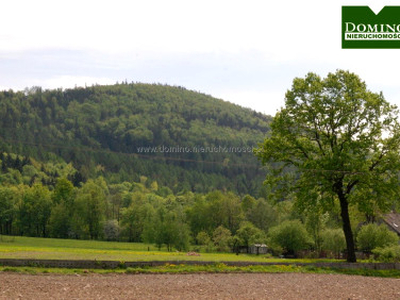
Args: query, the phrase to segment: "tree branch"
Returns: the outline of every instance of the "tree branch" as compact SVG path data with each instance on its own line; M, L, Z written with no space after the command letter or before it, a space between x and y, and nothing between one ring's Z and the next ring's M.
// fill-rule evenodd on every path
M347 185L346 192L347 195L349 195L351 191L354 187L355 185L359 183L359 179L357 179Z

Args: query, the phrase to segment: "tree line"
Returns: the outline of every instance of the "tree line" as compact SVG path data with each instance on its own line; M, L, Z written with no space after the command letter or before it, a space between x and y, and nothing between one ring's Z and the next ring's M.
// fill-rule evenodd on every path
M206 193L194 193L190 191L175 193L168 187L162 186L146 177L142 176L138 182L109 183L101 176L91 178L74 185L72 181L77 170L67 163L54 163L41 164L33 159L10 154L2 153L3 160L17 168L8 168L8 172L0 175L3 183L0 187L0 234L25 236L139 242L144 242L153 244L160 248L166 246L168 250L231 251L235 249L246 248L254 244L268 244L269 249L275 254L294 255L305 249L317 256L324 252L336 258L345 248L344 235L340 228L340 210L338 202L330 212L321 213L315 210L301 211L292 200L273 202L272 197L256 198L249 195L240 196L232 192L214 191ZM379 231L371 227L364 236L361 230L360 248L370 251L380 246L391 245L397 242L397 237L380 227ZM352 210L352 219L361 223L366 221L365 216L357 210ZM15 163L19 161L25 161L20 174ZM10 173L14 173L13 181L4 181Z

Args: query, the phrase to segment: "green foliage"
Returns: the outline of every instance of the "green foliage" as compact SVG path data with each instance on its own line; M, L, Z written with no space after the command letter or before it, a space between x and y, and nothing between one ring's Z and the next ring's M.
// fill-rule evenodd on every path
M232 235L229 229L225 228L221 225L215 229L213 233L212 240L215 246L217 251L223 252L227 252L230 251L232 240Z
M375 259L382 262L395 263L400 263L400 245L392 245L394 246L389 246L382 248L375 248L372 252L374 255Z
M147 201L144 193L134 192L135 193L129 194L131 199L129 207L121 209L121 224L124 228L123 235L127 237L129 241L134 242L140 242L143 233L145 220L148 218L148 215L152 209L150 205L146 205Z
M208 234L207 233L207 232L202 231L197 234L196 238L198 245L208 245L211 241L211 240Z
M266 241L266 235L263 231L256 227L250 222L247 221L242 223L235 236L237 239L239 245L248 247L254 244L264 244Z
M53 206L52 211L49 222L50 237L61 238L66 238L71 237L71 227L72 229L71 220L71 214L68 209L65 203L62 202Z
M322 239L322 250L327 251L329 251L332 256L338 258L340 257L340 253L346 248L346 243L344 235L343 230L339 229L327 229L323 231L321 235Z
M8 187L0 186L0 234L12 234L12 225L14 221L17 216L17 210L18 212L17 204L19 201L19 195L17 187Z
M245 217L242 208L240 198L232 192L224 193L220 191L209 192L205 197L199 195L195 197L193 205L187 209L188 220L191 225L191 230L195 237L200 231L205 231L211 234L217 227L222 226L227 229L232 233L236 232Z
M74 212L74 207L75 191L72 183L65 178L58 179L54 190L52 194L53 207L49 223L50 231L52 237L65 238L72 237L72 220Z
M148 177L150 183L156 180L159 186L166 186L176 193L186 189L204 193L217 189L233 190L243 194L247 193L256 195L262 181L262 173L251 153L228 151L202 151L207 147L221 149L232 147L254 147L264 136L267 131L270 117L209 96L182 88L155 84L125 83L112 86L96 86L63 90L51 90L33 89L29 92L0 92L0 151L4 150L25 155L41 161L47 161L51 155L80 167L77 173L58 175L67 178L76 186L87 179L103 176L114 183L126 181L139 181L140 176ZM19 177L25 162L23 156L9 158L6 154L2 159L2 172L0 182L8 182L12 184L26 183L33 178L55 185L52 176L42 177L31 168L25 168L23 177ZM185 152L169 150L170 147L198 147L198 151ZM165 146L168 150L152 151L157 147ZM19 170L19 174L14 172L7 169Z
M365 83L356 75L346 71L338 70L337 72L328 74L326 79L310 72L305 78L295 78L291 89L286 92L285 106L276 115L271 124L271 132L256 153L260 160L271 168L266 183L270 185L271 194L279 200L294 196L300 208L314 207L320 205L326 210L330 210L336 198L340 202L342 222L347 244L348 260L352 262L356 260L353 234L349 214L349 206L356 206L365 213L370 213L377 208L383 211L387 210L400 195L398 172L400 168L400 126L397 120L398 110L387 102L381 94L374 93L368 90Z
M196 237L197 244L204 247L206 252L210 252L214 251L214 245L210 237L207 232L202 231L201 233L200 231Z
M270 248L276 251L280 251L284 254L296 254L297 251L303 250L308 248L310 243L310 238L308 234L304 225L298 220L293 220L291 221L285 221L279 225L271 228L268 233L268 244Z
M103 226L104 234L104 239L108 241L116 241L119 239L120 229L120 228L117 221L115 220L109 220L105 222L104 222Z
M275 207L262 198L256 200L254 204L248 209L246 215L246 219L257 227L265 232L267 232L270 228L278 223L278 213Z
M154 242L160 249L164 244L170 252L174 246L179 251L188 250L190 245L190 230L188 225L185 220L185 216L181 207L177 206L177 207L168 211L164 206L160 206L155 213L146 223L143 236L145 241L150 242Z
M236 195L232 193L223 193L219 191L215 191L207 195L206 199L209 203L207 212L211 227L215 228L219 226L223 226L229 230L232 233L236 232L244 218L240 203L240 198Z
M50 219L52 202L51 203L50 193L48 189L40 184L36 184L31 187L26 189L21 200L19 210L19 214L20 230L22 235L43 237L47 237L48 233L47 229L49 220Z
M252 209L253 209L256 203L256 202L255 198L249 195L245 195L242 200L241 202L241 206L244 213L246 213Z
M68 179L64 178L59 178L56 183L54 191L52 194L52 199L55 204L64 203L67 207L71 208L73 204L74 194L74 188L72 184Z
M0 185L0 221L2 233L35 236L47 236L59 238L98 239L154 243L161 249L164 245L168 249L188 250L191 242L195 241L206 251L230 251L233 245L248 245L254 243L265 242L263 230L253 223L259 224L268 230L279 219L284 219L291 214L292 206L281 203L274 206L262 198L256 199L249 196L244 197L252 203L246 207L242 205L244 201L238 196L230 192L225 193L217 191L203 195L190 192L175 195L169 191L163 198L157 194L163 187L155 189L155 185L142 176L141 183L134 182L130 183L108 184L100 177L94 180L90 179L79 187L74 187L68 179L60 177L56 181L54 188L37 183L31 187L24 185L6 187ZM232 237L232 232L229 228L234 229L235 241ZM285 209L277 208L284 205Z
M306 223L305 221L306 228L310 235L313 241L314 247L314 248L317 252L321 251L323 239L322 234L323 231L329 218L329 214L327 213L323 214L319 211L317 207L316 208L308 210L306 213Z
M82 186L82 187L78 192L75 201L75 207L73 219L73 230L78 237L83 238L98 239L102 237L103 232L101 224L105 218L106 206L106 197L108 190L105 181L101 178L94 180L90 180Z
M382 248L389 246L395 245L398 243L399 239L396 233L391 231L384 225L378 225L374 223L370 223L361 227L357 235L357 241L359 249L369 252L379 247Z

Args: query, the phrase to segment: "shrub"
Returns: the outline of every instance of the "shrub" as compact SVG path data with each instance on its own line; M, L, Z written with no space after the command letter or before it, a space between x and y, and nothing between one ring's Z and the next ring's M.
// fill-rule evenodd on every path
M379 226L376 224L368 224L363 226L362 226L358 233L357 238L358 248L363 251L370 252L374 249L379 247L383 248L389 246L394 245L398 243L398 238L396 234L388 229L384 224Z
M230 230L222 226L220 226L214 230L212 239L216 248L217 251L226 252L230 251L230 245L232 240L232 236Z
M207 252L212 252L213 248L213 244L207 232L203 231L202 231L200 232L199 232L196 238L197 242L198 245L203 246L204 250Z
M322 250L330 252L334 257L339 258L340 254L342 250L346 249L346 243L344 234L342 229L327 229L322 232Z
M280 252L284 254L296 254L297 251L302 250L308 248L310 242L310 238L304 225L298 220L293 220L291 221L286 221L277 226L273 227L269 230L269 237L268 242L270 247L275 253Z
M399 263L400 261L400 245L394 245L396 246L392 246L383 248L377 248L373 250L372 251L376 259L383 262L391 262L395 263L395 262Z
M236 237L239 245L248 247L252 245L253 244L262 244L266 242L266 240L265 233L261 230L253 225L252 223L248 222L242 222L239 229L238 230L235 237Z
M117 241L119 237L120 231L120 229L117 221L115 220L109 220L103 223L104 236L105 240L110 241Z
M196 238L198 245L206 245L210 243L211 241L210 237L209 236L205 231L200 231L202 232L199 232Z

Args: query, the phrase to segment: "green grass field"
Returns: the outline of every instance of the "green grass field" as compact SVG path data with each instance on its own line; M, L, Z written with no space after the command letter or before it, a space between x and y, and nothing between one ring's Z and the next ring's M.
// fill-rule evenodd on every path
M78 240L56 239L41 238L19 237L2 236L0 239L0 258L42 259L88 260L96 260L103 261L107 260L116 261L188 261L186 260L219 262L224 261L241 261L264 262L285 261L281 259L272 259L265 256L250 255L242 254L238 255L231 253L200 253L200 256L188 256L186 252L168 252L164 249L158 250L154 245L139 243L113 242Z

